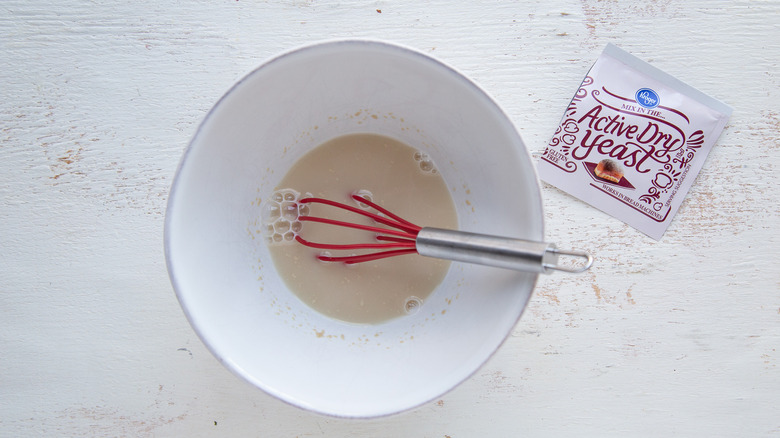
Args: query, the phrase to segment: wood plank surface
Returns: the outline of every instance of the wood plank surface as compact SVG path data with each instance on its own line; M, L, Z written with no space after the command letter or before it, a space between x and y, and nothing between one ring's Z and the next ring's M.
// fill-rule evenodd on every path
M565 436L780 436L780 170L780 1L738 1L385 1L250 0L170 1L4 0L0 9L0 436L474 437ZM542 278L521 321L496 355L467 382L435 401L403 414L372 420L344 420L309 413L283 403L238 379L218 363L200 342L181 311L166 272L162 238L166 200L181 154L207 111L232 84L274 54L305 44L331 38L376 38L411 46L441 59L475 80L502 105L536 158L540 155L581 79L609 41L733 107L735 111L664 238L658 242L549 185L543 185L547 237L562 246L589 249L597 259L593 269L580 276L553 275Z

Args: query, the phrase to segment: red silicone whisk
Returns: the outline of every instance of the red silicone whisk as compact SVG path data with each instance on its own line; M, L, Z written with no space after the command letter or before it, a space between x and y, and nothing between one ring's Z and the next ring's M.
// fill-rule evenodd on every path
M294 239L306 246L323 250L346 251L369 249L378 250L366 254L341 256L323 255L317 256L321 261L352 264L415 253L425 256L523 271L548 273L553 270L575 273L583 272L592 266L593 259L587 252L576 250L558 250L553 244L445 229L418 226L398 216L360 195L352 195L353 199L373 209L376 213L323 198L309 197L298 200L300 204L319 203L335 207L368 217L376 222L377 226L359 224L306 215L297 217L299 221L320 223L375 232L377 242L344 244L314 243L298 235ZM573 257L579 264L559 265L559 256Z

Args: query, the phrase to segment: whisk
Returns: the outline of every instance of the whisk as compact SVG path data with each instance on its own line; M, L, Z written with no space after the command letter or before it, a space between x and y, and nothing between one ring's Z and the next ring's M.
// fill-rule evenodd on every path
M377 243L332 244L311 242L298 235L294 238L301 244L315 249L346 251L369 249L378 251L364 254L337 256L323 254L317 257L322 261L354 264L415 253L424 256L523 271L546 273L557 271L576 273L584 272L592 265L593 259L587 252L576 250L558 250L554 244L430 227L421 227L410 222L374 203L365 196L352 195L352 199L369 207L378 213L330 200L314 197L306 197L299 200L300 204L325 204L371 218L377 223L391 228L354 223L307 215L298 217L300 221L314 222L375 232ZM561 256L574 259L578 263L562 265L558 263Z

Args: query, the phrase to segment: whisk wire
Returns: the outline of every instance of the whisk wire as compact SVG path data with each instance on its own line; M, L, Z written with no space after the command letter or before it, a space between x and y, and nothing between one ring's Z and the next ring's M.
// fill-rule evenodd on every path
M387 243L330 244L311 242L298 235L295 239L300 243L311 248L339 250L378 249L389 249L391 250L356 255L342 256L320 255L317 259L327 262L342 262L348 264L367 262L401 255L417 253L415 240L417 235L422 228L398 216L365 198L358 195L352 195L353 199L381 213L381 215L345 204L327 199L313 197L303 198L297 202L304 204L318 203L342 209L370 218L376 222L393 228L385 228L312 216L299 216L298 220L352 228L377 233L376 239Z
M300 236L296 236L295 240L304 245L313 248L320 249L341 250L364 249L377 249L400 248L415 248L415 242L401 239L399 239L393 243L370 243L348 244L326 244L307 241Z
M416 249L401 249L399 250L394 250L360 255L356 255L336 257L324 255L317 256L319 260L327 262L342 262L346 264L353 264L377 260L407 254L415 254L417 253Z
M300 216L297 220L302 221L315 222L333 225L381 233L386 233L402 237L413 238L415 235L405 231L389 229L354 223L310 216Z
M353 195L352 199L377 211L380 214L322 198L308 197L297 202L304 204L318 203L332 206L371 218L378 223L392 228L386 228L305 215L299 216L299 220L352 228L374 232L378 243L331 244L310 242L299 236L294 237L297 242L312 248L337 250L388 249L383 251L343 256L334 256L328 253L319 255L317 259L327 262L360 263L408 254L414 254L448 260L480 264L522 271L548 273L554 270L576 273L589 269L593 261L592 257L584 251L570 250L559 250L551 243L532 241L460 231L418 226L401 218L362 196ZM559 256L575 257L579 263L574 265L559 264Z
M374 203L365 197L357 195L352 195L352 198L357 201L363 203L400 223L405 225L414 230L418 232L423 228L416 225L387 210L379 205Z
M402 230L414 235L422 228L402 218L375 204L366 198L356 195L352 195L352 198L367 205L385 215L386 217L352 206L338 202L322 198L313 197L303 198L297 202L304 204L311 203L318 203L335 207L345 210L368 217L379 223Z

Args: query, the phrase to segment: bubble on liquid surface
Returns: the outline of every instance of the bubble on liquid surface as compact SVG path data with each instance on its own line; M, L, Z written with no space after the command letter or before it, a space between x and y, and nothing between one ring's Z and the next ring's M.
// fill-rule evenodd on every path
M324 251L319 254L318 259L322 263L329 263L331 262L321 260L320 257L328 259L326 258L328 258L332 257L332 253L328 251Z
M414 160L418 163L420 170L426 173L436 174L437 170L433 161L429 155L423 152L416 151L413 156Z
M285 219L289 221L295 221L298 217L298 204L294 202L290 201L286 201L281 204L281 216Z
M424 171L425 172L431 172L434 168L433 163L430 161L425 160L427 161L421 161L420 164L420 169Z
M419 297L411 296L405 300L404 308L407 314L413 314L417 313L422 305L422 301Z
M291 224L289 221L285 220L281 219L283 220L277 220L274 224L274 228L276 232L283 233L289 230L290 230Z
M362 189L353 193L354 196L359 196L363 198L366 198L368 201L373 202L373 193L368 190ZM371 208L366 204L353 199L356 204L361 208L366 209Z
M268 202L263 205L262 210L262 217L264 223L272 223L281 216L281 212L280 205L276 202Z
M261 211L264 230L269 244L278 244L294 242L296 237L303 227L298 217L308 215L309 207L304 204L299 204L299 200L312 195L308 193L302 195L298 192L292 189L282 189L274 192L261 207Z

